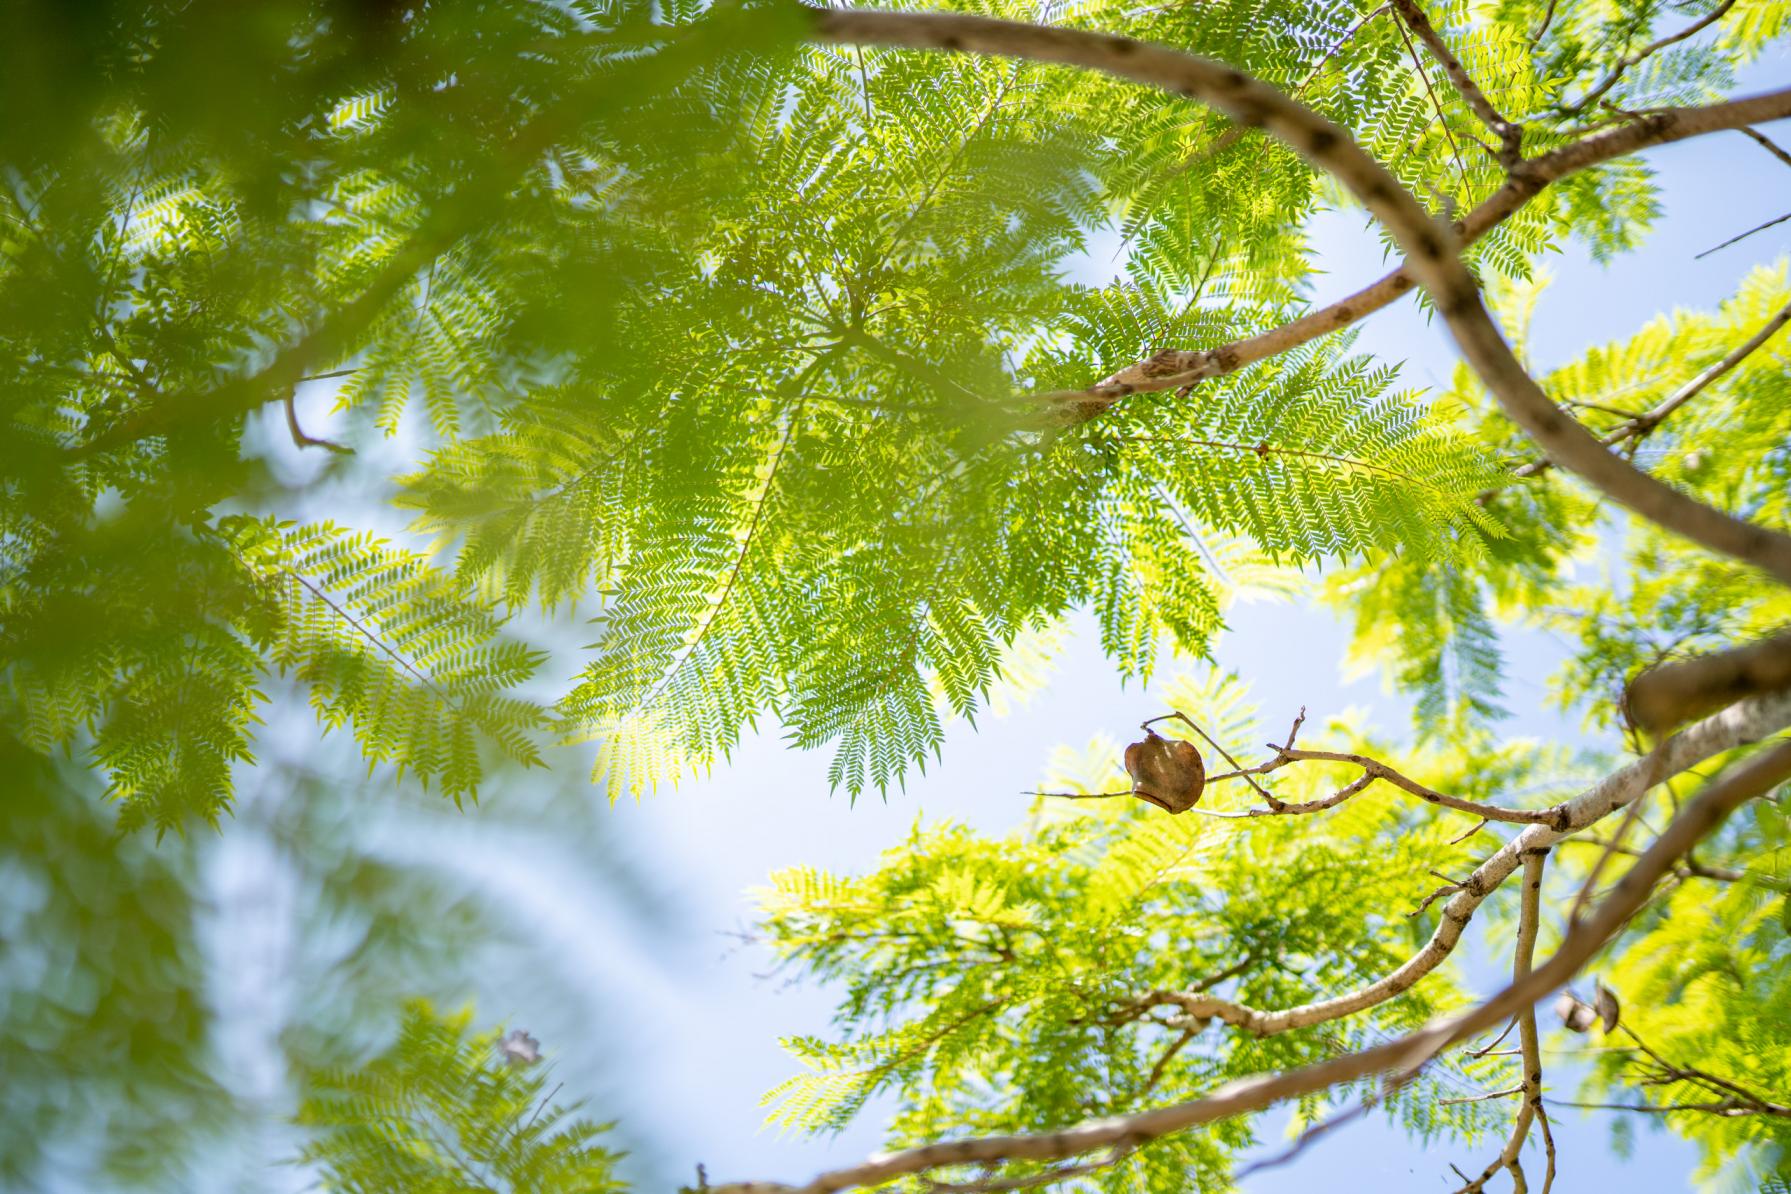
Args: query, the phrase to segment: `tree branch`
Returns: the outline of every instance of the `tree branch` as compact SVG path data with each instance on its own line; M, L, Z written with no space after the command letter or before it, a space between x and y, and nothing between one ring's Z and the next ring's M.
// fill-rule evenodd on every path
M1742 126L1737 130L1760 145L1769 153L1787 166L1791 166L1791 154L1784 150L1773 141L1752 127Z
M1340 36L1325 52L1290 94L1298 98L1317 79L1327 64L1364 28L1377 17L1390 8L1390 3L1382 3L1370 11ZM1247 130L1237 125L1225 131L1208 146L1184 159L1170 171L1171 176L1179 175L1204 160L1211 158L1242 139Z
M1650 786L1740 745L1761 740L1791 724L1791 693L1738 703L1662 742L1651 754L1620 769L1577 796L1552 808L1550 822L1530 825L1483 862L1451 894L1429 941L1414 955L1391 972L1355 991L1282 1010L1258 1009L1191 990L1149 992L1135 1001L1133 1007L1174 1006L1190 1018L1215 1019L1262 1037L1335 1020L1384 1003L1404 993L1438 967L1452 953L1477 907L1516 870L1529 851L1546 849L1637 800Z
M1475 115L1502 142L1498 160L1509 169L1521 160L1522 128L1499 113L1441 38L1416 0L1391 0L1399 16L1443 68L1450 81Z
M1791 211L1780 216L1773 218L1759 224L1716 245L1709 249L1694 255L1693 260L1699 260L1751 236L1791 219Z
M1506 1144L1500 1155L1477 1177L1460 1188L1458 1194L1478 1194L1501 1167L1511 1172L1516 1190L1524 1190L1527 1184L1519 1160L1520 1151L1541 1108L1541 1061L1534 1005L1523 1007L1517 1018L1520 1034L1522 1102ZM1514 949L1513 983L1521 983L1531 971L1539 921L1540 890L1547 849L1543 848L1524 855L1524 875L1517 937Z
M1057 391L1037 395L1035 401L1052 404L1078 421L1093 417L1130 394L1174 390L1227 374L1349 326L1411 292L1415 278L1404 264L1365 288L1270 331L1207 350L1167 350L1120 370L1085 390ZM1644 149L1708 133L1791 116L1791 87L1759 96L1701 107L1666 110L1595 134L1515 167L1502 187L1456 223L1461 245L1470 245L1526 205L1551 184L1573 173Z
M1791 304L1787 304L1765 322L1756 333L1717 362L1686 383L1650 410L1630 417L1625 422L1602 437L1601 442L1609 447L1646 437L1668 417L1710 385L1730 372L1745 359L1761 347L1791 320ZM1543 458L1517 468L1512 474L1513 479L1539 475L1553 466L1550 460ZM1501 490L1493 488L1478 495L1481 503Z
M1745 1108L1749 1113L1791 1117L1791 1105L1777 1103L1742 1085L1704 1070L1679 1065L1669 1061L1640 1038L1631 1026L1623 1025L1622 1030L1635 1044L1636 1048L1653 1063L1654 1073L1645 1078L1642 1085L1666 1085L1676 1083L1688 1083L1723 1097L1727 1107ZM1694 1109L1681 1105L1678 1109Z
M1791 689L1791 633L1784 633L1758 642L1693 659L1664 664L1640 673L1630 684L1624 700L1626 714L1637 727L1659 733L1709 708L1755 694Z
M289 389L284 398L283 403L288 430L295 445L300 448L311 447L322 447L335 454L354 455L353 449L335 441L313 437L304 431L299 423L295 404L296 394L294 390Z
M1717 780L1687 806L1588 919L1571 929L1554 955L1488 1001L1468 1011L1436 1020L1424 1029L1394 1041L1290 1071L1256 1076L1225 1084L1203 1098L1133 1114L1086 1122L1052 1132L966 1138L881 1154L859 1164L825 1172L799 1186L770 1182L749 1182L712 1187L713 1194L830 1194L843 1189L879 1185L901 1176L953 1165L1062 1160L1103 1148L1133 1147L1169 1134L1251 1112L1378 1074L1410 1074L1444 1049L1524 1009L1565 982L1610 941L1641 906L1653 884L1735 808L1791 775L1791 744L1783 744L1757 755Z
M1627 71L1661 50L1696 34L1725 15L1736 0L1723 0L1720 4L1710 12L1676 33L1660 38L1634 53L1625 55L1600 82L1590 89L1578 102L1563 109L1569 115L1583 111L1599 100L1613 88Z
M1561 817L1559 807L1539 810L1510 809L1447 795L1406 777L1389 766L1366 756L1354 753L1304 750L1280 747L1275 758L1255 770L1264 775L1292 762L1307 761L1341 762L1360 767L1363 773L1362 779L1329 797L1299 804L1285 804L1278 810L1248 810L1253 816L1311 813L1334 807L1363 789L1374 780L1383 780L1429 803L1480 817L1484 820L1520 824L1554 823Z
M1428 291L1462 353L1504 410L1550 457L1638 515L1711 550L1751 562L1791 585L1791 537L1719 511L1659 481L1608 450L1586 429L1552 403L1514 355L1480 300L1477 283L1459 256L1454 229L1435 221L1405 188L1337 125L1237 69L1127 37L960 14L808 9L814 38L828 44L863 44L984 54L1081 66L1150 85L1209 104L1245 126L1262 127L1332 175L1354 195L1408 253L1406 269ZM1646 126L1658 117L1647 114L1628 127Z
M1457 1105L1491 1101L1516 1095L1522 1095L1525 1091L1524 1086L1520 1085L1515 1087L1469 1096L1455 1097L1438 1100L1438 1105Z
M1549 1099L1551 1105L1590 1109L1614 1110L1658 1114L1678 1112L1697 1112L1712 1113L1727 1117L1762 1115L1791 1117L1791 1107L1761 1106L1739 1100L1729 1100L1705 1103L1654 1105L1648 1104L1616 1104L1568 1101Z

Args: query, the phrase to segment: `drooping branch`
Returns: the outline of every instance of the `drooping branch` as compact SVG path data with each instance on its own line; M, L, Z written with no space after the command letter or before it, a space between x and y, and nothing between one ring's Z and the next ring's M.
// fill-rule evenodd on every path
M1299 803L1284 802L1277 808L1243 810L1237 813L1211 813L1215 816L1248 817L1310 814L1333 808L1364 790L1377 780L1384 781L1431 804L1474 815L1486 820L1517 824L1555 824L1562 820L1561 806L1537 810L1511 809L1448 795L1410 779L1386 764L1357 753L1303 750L1284 745L1275 748L1276 756L1245 774L1267 774L1295 762L1312 761L1347 763L1362 769L1362 777L1330 796Z
M1251 1112L1379 1074L1409 1075L1444 1049L1527 1008L1567 981L1613 938L1642 905L1654 883L1738 806L1791 776L1791 743L1761 753L1716 780L1681 812L1589 918L1570 929L1556 953L1485 1003L1465 1012L1438 1019L1424 1029L1394 1041L1290 1071L1257 1076L1225 1084L1203 1098L1128 1115L1090 1121L1050 1132L979 1137L942 1142L875 1156L861 1163L825 1172L801 1185L759 1181L710 1186L711 1194L829 1194L844 1189L879 1185L895 1178L947 1166L1058 1161L1106 1148L1133 1147L1169 1134Z

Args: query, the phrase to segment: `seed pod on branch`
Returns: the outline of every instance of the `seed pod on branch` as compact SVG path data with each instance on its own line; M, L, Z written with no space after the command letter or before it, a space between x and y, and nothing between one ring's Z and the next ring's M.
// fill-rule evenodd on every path
M1620 1018L1620 1004L1616 994L1601 981L1596 983L1594 1006L1600 1018L1604 1032L1608 1034L1617 1028Z
M1203 791L1205 779L1204 765L1198 750L1189 742L1165 738L1147 729L1147 738L1128 745L1124 757L1124 764L1133 781L1133 794L1173 814L1185 812L1197 804Z

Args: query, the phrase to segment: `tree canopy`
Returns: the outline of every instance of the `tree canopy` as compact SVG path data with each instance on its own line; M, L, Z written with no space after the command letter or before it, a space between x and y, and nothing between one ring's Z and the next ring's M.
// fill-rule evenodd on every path
M41 912L0 923L6 978L0 1174L30 1183L65 1115L108 1101L117 1181L164 1181L195 1109L229 1101L205 1068L188 839L220 832L307 707L305 741L339 731L384 786L419 785L462 805L534 768L589 774L589 799L641 793L719 764L759 726L829 755L834 788L873 799L940 756L947 725L979 715L1072 614L1091 613L1113 668L1164 693L1170 733L1205 753L1206 795L1189 816L1132 799L1118 739L1058 757L1029 817L1005 838L923 823L866 875L782 872L763 895L758 936L786 965L839 990L833 1031L790 1042L804 1070L768 1097L773 1122L823 1132L892 1094L891 1154L793 1186L749 1182L712 1189L1227 1189L1267 1107L1291 1101L1303 1126L1369 1113L1488 1153L1463 1190L1556 1170L1552 1102L1614 1103L1695 1140L1707 1166L1791 1185L1791 822L1784 808L1791 688L1791 278L1785 261L1738 262L1733 296L1713 310L1677 309L1556 369L1531 370L1525 334L1547 254L1575 242L1601 261L1641 251L1663 208L1642 150L1707 134L1780 159L1791 89L1734 96L1736 73L1783 47L1791 8L1772 0L1011 3L816 9L787 0L458 4L421 0L117 0L87 5L17 5L0 71L0 748L13 780L0 852ZM617 1189L604 1129L558 1105L525 1048L415 1001L387 1052L320 1026L305 1071L302 1162L338 1189ZM1234 594L1259 586L1308 592L1346 615L1356 652L1414 698L1410 733L1304 713L1281 741L1211 656ZM1527 624L1572 644L1549 699L1586 722L1586 742L1507 741L1503 629ZM1423 392L1355 345L1351 328L1397 300L1424 302L1465 358L1446 388ZM1311 220L1338 207L1372 216L1400 266L1336 303L1313 302ZM1610 1039L1575 1098L1542 1073L1535 1003L1570 982ZM1487 998L1453 955L1487 920L1513 985ZM399 938L426 898L356 881L367 924ZM296 833L326 856L356 830L317 812ZM1078 264L1117 246L1117 277L1096 284Z

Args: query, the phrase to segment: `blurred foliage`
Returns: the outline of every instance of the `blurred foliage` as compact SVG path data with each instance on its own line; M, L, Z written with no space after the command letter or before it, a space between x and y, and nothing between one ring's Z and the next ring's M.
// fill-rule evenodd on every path
M623 1189L611 1172L618 1155L594 1143L609 1126L571 1118L568 1110L554 1103L546 1074L535 1069L537 1060L507 1055L495 1030L468 1037L471 1009L449 1016L440 1015L424 1002L408 1005L397 1040L390 1050L357 1068L315 1076L299 1120L315 1134L304 1159L319 1166L326 1189L363 1194L400 1190L431 1194L463 1194L470 1191L560 1191L601 1194Z
M421 0L20 0L0 41L0 672L7 795L2 1179L29 1182L51 1146L99 1133L111 1180L168 1181L194 1137L231 1120L203 1001L194 852L266 775L270 723L308 702L318 734L342 729L384 786L405 775L463 802L562 743L599 742L594 773L619 794L715 763L759 724L835 753L830 778L852 793L889 786L940 748L947 721L986 709L1072 611L1093 611L1109 658L1143 681L1166 650L1205 655L1235 592L1321 567L1365 654L1417 699L1422 771L1465 792L1509 793L1553 757L1491 742L1503 707L1502 625L1521 619L1575 640L1553 694L1603 726L1614 686L1643 664L1784 624L1787 600L1747 572L1632 528L1615 582L1583 571L1606 512L1555 472L1511 481L1530 449L1465 372L1440 396L1401 391L1397 371L1334 335L1178 395L1136 395L1094 420L1052 424L1031 394L1084 385L1165 348L1204 348L1276 327L1309 309L1308 218L1346 199L1288 149L1182 99L1090 74L1003 59L803 46L800 10L768 0L460 4ZM1388 917L1420 867L1468 852L1398 806L1354 802L1320 824L1232 833L1102 806L999 843L927 828L863 880L788 876L768 909L788 957L847 988L842 1041L800 1044L818 1070L777 1097L785 1121L833 1128L876 1091L904 1094L894 1137L1053 1124L1317 1056L1338 1043L1316 1035L1191 1043L1156 1071L1150 1026L1097 1023L1115 991L1258 957L1229 981L1270 1003L1381 969L1423 923ZM1473 113L1382 4L1244 0L1160 6L995 0L949 6L1099 28L1183 47L1247 69L1335 119L1427 202L1464 211L1503 182ZM1428 14L1535 154L1651 107L1711 100L1785 30L1782 2L1446 0ZM424 1106L482 1160L536 1187L611 1181L588 1125L506 1141L493 1127L539 1095L532 1077L492 1069L462 1023L415 1009L395 1052L317 1095L315 1159L341 1184L461 1180L414 1132L362 1134L347 1114ZM411 927L431 891L355 858L353 818L322 811L294 832L306 884L353 910L363 949L320 962L339 984L281 1042L306 1067L352 1065L394 984L430 988L436 960ZM1665 479L1764 523L1790 523L1788 349L1778 340L1625 448ZM1719 358L1788 298L1784 267L1757 271L1719 312L1675 314L1543 378L1595 430L1611 431ZM1622 159L1562 180L1474 245L1469 257L1515 325L1536 305L1539 257L1575 238L1600 260L1635 248L1662 211L1646 165ZM1632 931L1621 981L1723 1022L1784 993L1744 974L1782 969L1759 892L1744 882L1697 907L1745 977L1732 987L1650 942L1673 926L1657 916ZM1094 1182L1161 1190L1222 1176L1252 1126L1147 1148ZM1770 1124L1691 1125L1712 1161L1780 1165ZM1405 1026L1458 993L1440 982L1340 1029L1342 1045ZM1484 1127L1484 1107L1447 1112L1415 1090L1390 1108L1420 1138ZM1755 870L1772 831L1761 804L1711 847L1712 865ZM1636 1031L1727 1065L1691 1010ZM592 625L582 651L544 652L535 613L571 613ZM1770 1016L1732 1037L1754 1051L1791 1043ZM1125 261L1102 278L1094 254L1117 234ZM1346 861L1365 848L1390 860L1373 878ZM1290 901L1284 866L1325 898ZM1697 36L1640 50L1706 16ZM474 934L464 909L435 927Z
M108 810L79 781L7 735L0 735L0 880L0 1132L0 1187L28 1190L48 1148L75 1141L96 1151L99 1169L122 1181L147 1181L163 1176L170 1160L226 1114L229 1098L211 1075L206 1055L209 1020L203 997L190 857L117 835Z

